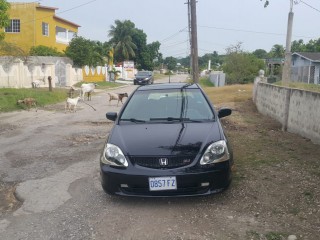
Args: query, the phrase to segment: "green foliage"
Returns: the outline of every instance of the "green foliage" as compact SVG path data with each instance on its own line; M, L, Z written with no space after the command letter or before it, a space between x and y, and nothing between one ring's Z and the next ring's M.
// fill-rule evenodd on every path
M218 70L220 66L223 62L221 57L220 57L216 51L215 51L212 53L206 54L201 57L199 57L199 68L204 70L208 68L208 63L210 59L211 61L211 69Z
M98 41L94 41L88 40L82 37L76 36L77 37L73 38L69 45L66 49L65 52L66 56L70 57L73 61L75 66L80 67L84 66L86 65L95 67L96 66L100 65L104 65L106 61L107 55L109 51L110 47L107 43L102 43Z
M155 59L159 59L159 53L160 43L157 41L150 44L148 44L142 49L141 54L140 52L141 58L138 60L137 58L137 62L139 66L139 69L149 70L153 70L155 66L155 62L154 61Z
M168 70L172 71L173 70L175 69L177 65L177 61L176 58L172 57L166 57L164 61L164 64L167 65Z
M133 33L134 35L135 29L135 24L129 20L124 20L123 22L119 20L115 20L115 25L111 25L109 32L109 37L111 37L110 44L111 42L114 46L115 53L115 59L119 61L129 60L130 57L135 57L135 51L133 51L137 49L137 47L134 42L133 44L132 37Z
M9 20L8 9L10 8L10 4L5 0L0 0L0 29L4 28L4 27L8 26L9 22ZM2 41L4 39L5 35L5 33L1 31L0 32L0 41Z
M267 240L282 240L286 239L284 235L282 233L270 232L265 235Z
M140 29L135 28L135 24L129 20L119 21L121 20L115 20L115 25L110 27L112 28L109 31L110 40L110 44L115 47L114 58L116 62L120 62L131 59L136 62L136 67L141 70L141 69L148 70L153 70L156 64L156 61L162 60L162 56L159 52L160 47L160 43L158 41L147 44L147 35Z
M45 46L41 45L37 46L31 47L29 54L32 56L63 56L64 54L60 52L55 48Z
M235 53L231 53L226 56L226 60L223 66L223 69L226 74L227 82L230 84L240 83L242 84L246 83L253 82L255 77L257 76L258 72L260 69L264 69L264 64L263 60L257 58L255 55L248 53L240 52L242 53L233 52Z
M22 49L16 45L12 43L4 42L6 41L0 41L0 55L5 56L22 56L26 57L28 54Z
M203 77L199 79L199 82L202 87L214 87L214 84L210 81L208 77Z
M273 46L269 54L270 57L275 58L283 58L285 54L285 50L283 46L278 44L277 44L273 45Z
M61 102L65 100L67 96L67 89L55 89L50 93L48 88L26 89L24 89L0 88L0 112L5 112L23 109L26 109L26 106L22 104L17 104L17 100L31 97L37 100L38 106L43 106L56 103Z
M298 40L298 41L296 40L292 42L291 52L320 52L320 37L319 39L311 40L307 43L304 43L302 39Z
M256 57L260 59L264 59L268 58L268 54L266 50L262 49L256 49L252 54L256 56Z

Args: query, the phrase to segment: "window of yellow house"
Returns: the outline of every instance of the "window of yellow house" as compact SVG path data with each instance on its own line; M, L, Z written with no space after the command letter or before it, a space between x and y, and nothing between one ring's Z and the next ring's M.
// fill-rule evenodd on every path
M42 22L42 35L47 36L49 36L49 24L44 22Z
M20 32L20 19L10 19L10 24L9 26L5 28L5 32L10 33L15 33Z

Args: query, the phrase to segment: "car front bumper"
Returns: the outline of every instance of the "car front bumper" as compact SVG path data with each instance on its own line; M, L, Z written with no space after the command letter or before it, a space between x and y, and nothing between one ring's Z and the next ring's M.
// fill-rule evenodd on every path
M146 85L150 83L148 82L152 80L138 79L134 79L134 85Z
M227 188L231 181L231 168L229 162L227 161L222 163L217 164L212 168L205 168L201 169L199 168L192 170L192 168L174 169L163 170L157 169L140 168L140 171L134 167L130 166L126 169L113 168L107 165L101 164L101 183L104 190L109 194L128 196L151 197L164 197L208 195L220 192ZM177 183L177 189L175 190L149 191L149 177L165 177L175 176Z

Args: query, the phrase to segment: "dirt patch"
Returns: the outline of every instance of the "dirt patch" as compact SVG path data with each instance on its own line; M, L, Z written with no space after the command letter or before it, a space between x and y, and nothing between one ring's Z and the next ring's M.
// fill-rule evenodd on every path
M21 206L21 202L17 200L14 194L16 186L16 184L14 183L4 183L0 182L0 212L1 214L5 214L16 210L17 209Z
M234 206L234 211L241 215L250 214L256 222L265 222L266 226L262 228L253 228L247 232L248 239L285 239L289 235L294 233L300 239L316 239L315 236L319 236L320 228L320 189L319 185L320 179L320 148L309 140L287 132L283 132L279 123L258 113L252 101L248 100L242 103L237 103L232 116L223 120L222 122L232 143L234 149L235 163L234 179L231 190L236 194L237 201Z

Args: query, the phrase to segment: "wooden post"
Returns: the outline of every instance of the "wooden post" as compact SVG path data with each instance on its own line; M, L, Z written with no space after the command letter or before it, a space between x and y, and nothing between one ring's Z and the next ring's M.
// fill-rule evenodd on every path
M51 80L52 82L52 77L50 76L48 76L49 90L51 93L52 91L52 83Z

